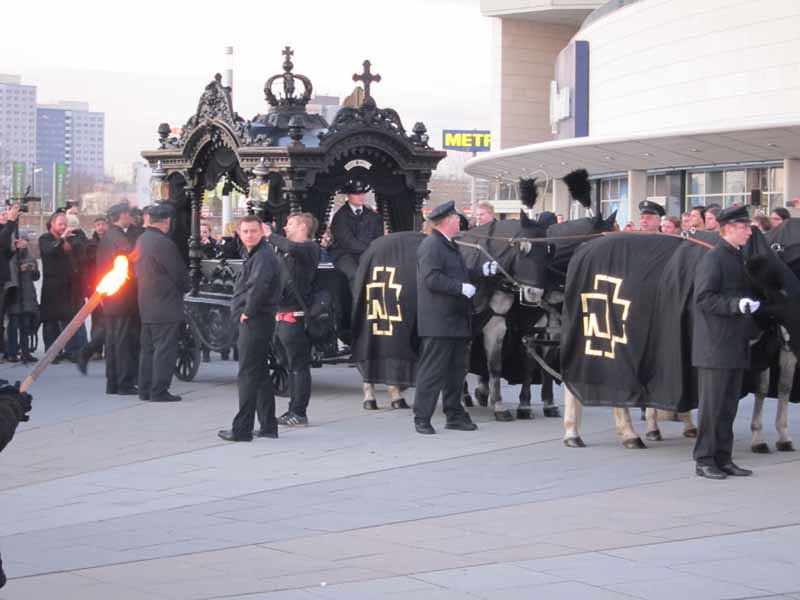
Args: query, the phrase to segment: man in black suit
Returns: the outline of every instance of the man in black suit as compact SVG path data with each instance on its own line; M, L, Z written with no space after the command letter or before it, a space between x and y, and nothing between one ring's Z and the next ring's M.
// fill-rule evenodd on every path
M336 267L346 275L352 288L360 257L373 240L383 235L383 222L381 216L370 208L364 205L365 196L371 189L361 178L356 177L348 181L341 191L347 195L347 201L335 214L331 222L330 230L333 240L333 246L330 251Z
M231 429L218 431L219 437L227 441L241 442L252 441L254 421L257 413L260 424L259 437L277 438L278 434L273 386L267 366L267 352L273 336L276 315L282 292L280 264L274 252L265 241L260 218L250 215L240 221L238 232L243 248L244 264L235 285L230 312L238 324L239 371L238 376L239 410L233 421Z
M138 390L140 399L156 402L181 401L180 397L169 392L177 356L180 325L184 321L183 296L190 288L187 267L177 247L168 235L171 223L172 210L169 206L161 204L148 207L149 225L138 239L134 252L134 271L137 283L139 315L141 320L140 351Z
M692 341L692 365L697 368L699 400L698 433L694 451L697 475L712 479L751 475L752 471L738 467L732 460L733 425L737 412L744 372L750 365L750 340L755 330L751 315L759 309L760 303L752 298L752 290L748 282L741 248L746 244L752 233L751 219L745 206L727 208L720 212L718 219L721 227L721 238L714 248L705 254L697 266L694 283L694 299L695 305Z
M422 434L436 433L430 422L440 393L446 418L446 428L467 431L478 429L460 403L467 368L467 343L471 336L471 323L472 309L470 300L477 290L471 282L483 276L494 275L497 270L497 262L485 262L480 269L469 270L452 238L459 232L460 218L452 200L435 208L428 217L433 224L433 231L420 245L417 252L417 320L421 346L418 367L414 412L415 429Z
M129 269L129 278L117 293L104 299L103 306L106 331L106 394L135 395L139 392L136 386L139 368L137 350L138 345L139 329L136 282L132 276L132 269ZM121 255L128 256L134 246L124 231L132 224L129 205L121 203L111 207L108 211L109 226L107 232L101 237L97 252L97 273L104 274L112 270L115 258Z

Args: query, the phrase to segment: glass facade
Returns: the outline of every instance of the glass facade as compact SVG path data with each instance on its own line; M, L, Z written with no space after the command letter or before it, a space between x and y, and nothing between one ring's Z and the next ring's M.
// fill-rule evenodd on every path
M718 204L726 208L734 203L743 204L750 204L752 189L761 191L760 206L765 212L784 205L783 182L783 166L759 166L735 169L687 172L687 189L686 208L701 205Z
M617 212L616 222L622 227L630 220L628 201L628 181L627 177L615 177L617 178L604 179L599 181L600 189L600 211L603 216L607 217L616 210Z

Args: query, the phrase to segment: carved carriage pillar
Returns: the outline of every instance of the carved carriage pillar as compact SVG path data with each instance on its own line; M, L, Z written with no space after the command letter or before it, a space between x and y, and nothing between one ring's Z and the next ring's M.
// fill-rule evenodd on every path
M189 247L189 268L191 283L191 294L196 297L199 292L199 287L202 273L201 269L202 253L200 247L201 196L201 194L190 183L186 185L185 195L191 210L191 217Z

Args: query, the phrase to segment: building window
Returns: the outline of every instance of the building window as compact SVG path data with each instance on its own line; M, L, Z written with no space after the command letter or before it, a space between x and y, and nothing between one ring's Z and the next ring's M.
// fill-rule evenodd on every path
M603 216L607 218L615 211L617 211L616 221L622 228L629 220L628 201L628 181L626 177L607 179L599 181L600 189L600 209Z
M687 174L687 208L700 205L718 204L725 208L735 204L750 204L751 190L759 190L761 194L760 209L768 211L783 204L783 167L755 167L755 168L693 172Z

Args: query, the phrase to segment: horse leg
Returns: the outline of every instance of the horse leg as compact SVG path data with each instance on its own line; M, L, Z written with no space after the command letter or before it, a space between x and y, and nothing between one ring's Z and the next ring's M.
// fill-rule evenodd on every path
M507 329L505 318L501 316L495 315L489 321L483 329L483 334L489 374L489 400L494 411L495 419L502 422L513 421L514 417L509 409L504 405L500 390L502 367L502 348Z
M470 394L468 384L466 380L465 380L463 388L462 402L465 408L473 407L474 405L473 400Z
M685 411L677 414L678 418L683 424L684 428L683 432L683 436L687 438L696 438L698 433L697 428L692 419L691 411Z
M563 442L566 447L581 448L586 446L581 438L579 433L582 414L582 406L579 400L572 393L566 385L564 391L564 435Z
M484 407L488 406L489 392L489 381L488 377L484 376L479 376L479 381L474 391L475 400L477 401L478 405Z
M786 348L783 348L780 353L780 364L781 380L779 384L778 404L776 418L776 427L779 438L776 444L776 450L783 452L794 451L793 443L788 430L788 411L794 376L797 365L797 360L794 354Z
M403 397L403 392L406 388L401 386L393 385L388 385L387 390L391 403L391 409L409 409L410 407Z
M645 412L646 412L647 431L645 438L649 441L661 441L663 440L658 423L658 413L657 409L648 407Z
M561 416L558 406L555 405L553 387L554 381L553 377L543 370L542 375L541 397L544 407L544 416L550 418L558 418Z
M533 414L531 404L531 385L533 370L532 359L525 358L524 366L524 373L519 396L519 404L516 415L518 419L527 420L533 419Z
M644 449L646 446L636 432L633 427L629 409L626 407L616 407L613 409L617 433L622 437L624 447L630 449Z
M378 407L375 396L375 388L374 384L365 382L363 384L364 400L362 405L365 410L378 410Z
M763 429L763 411L765 395L761 393L756 393L755 397L753 413L751 424L752 439L751 440L751 452L766 454L770 452L769 446L763 441L761 437Z

